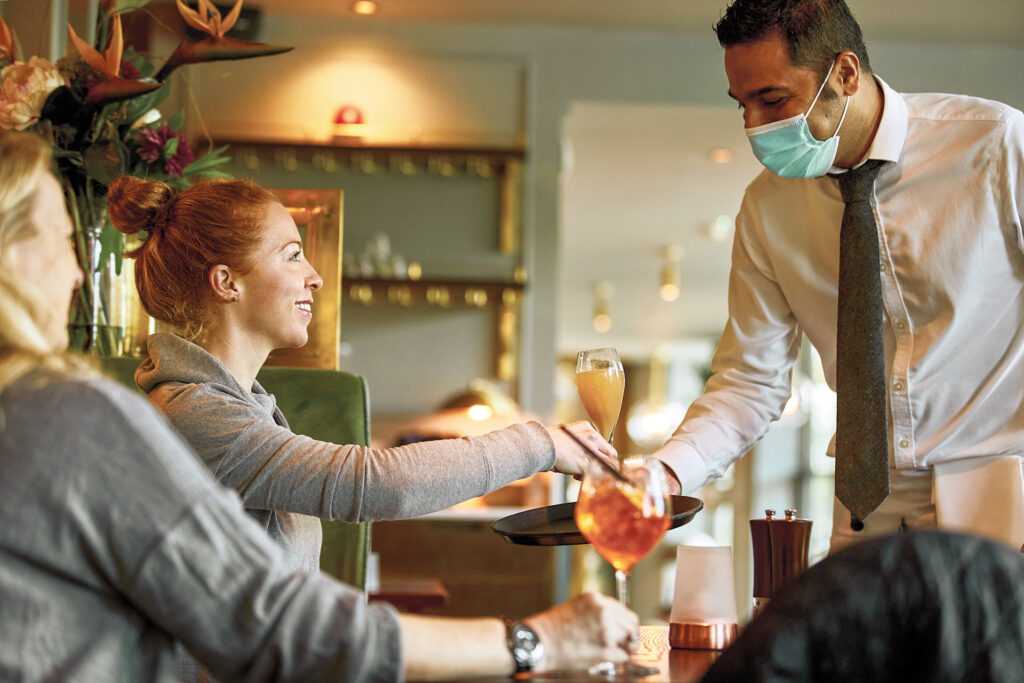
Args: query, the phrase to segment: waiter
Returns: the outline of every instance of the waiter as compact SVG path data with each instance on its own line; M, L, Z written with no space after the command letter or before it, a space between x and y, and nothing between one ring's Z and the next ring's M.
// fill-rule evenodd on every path
M729 319L711 365L714 374L672 438L658 453L687 491L699 489L752 447L780 415L791 392L791 372L804 333L820 353L828 385L838 392L837 429L830 451L836 456L836 495L832 551L856 540L907 528L939 526L989 535L1020 547L1024 540L1024 167L1024 114L1002 103L958 95L898 93L872 71L860 28L843 0L734 0L714 29L725 54L730 96L738 103L753 152L766 168L747 188L737 220L730 280Z

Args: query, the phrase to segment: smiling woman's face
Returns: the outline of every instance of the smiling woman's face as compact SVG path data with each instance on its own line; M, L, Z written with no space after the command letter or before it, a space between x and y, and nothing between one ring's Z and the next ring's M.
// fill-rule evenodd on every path
M314 292L322 287L323 281L305 257L299 232L293 219L282 205L276 202L268 205L261 232L261 239L252 259L252 269L236 278L239 294L234 317L242 327L242 332L256 344L272 349L301 347L308 342L308 326L311 321Z

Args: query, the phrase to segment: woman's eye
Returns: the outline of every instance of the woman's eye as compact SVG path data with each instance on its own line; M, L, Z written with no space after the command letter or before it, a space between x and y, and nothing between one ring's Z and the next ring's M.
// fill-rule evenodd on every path
M299 261L302 253L301 250L295 252L291 255L289 260L294 261Z
M785 98L778 98L771 100L763 100L763 103L767 106L776 106L782 103Z

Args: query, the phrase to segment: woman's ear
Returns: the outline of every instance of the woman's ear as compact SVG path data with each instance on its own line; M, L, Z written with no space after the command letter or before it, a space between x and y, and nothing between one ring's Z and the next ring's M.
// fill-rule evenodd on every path
M228 266L221 264L213 266L209 271L207 279L216 302L221 303L232 303L238 301L240 293L234 274Z

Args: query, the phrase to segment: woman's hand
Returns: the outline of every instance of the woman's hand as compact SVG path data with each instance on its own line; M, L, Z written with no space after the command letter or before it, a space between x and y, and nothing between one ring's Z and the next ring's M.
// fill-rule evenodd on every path
M638 617L615 599L595 593L586 593L536 615L527 618L523 621L537 632L545 654L538 671L581 669L602 661L623 662L627 660L631 647L638 642Z
M557 472L580 478L584 472L584 463L593 456L585 452L571 437L564 433L560 427L545 427L554 443L555 449L555 462L552 469ZM618 469L619 465L616 451L586 420L565 425L578 438L589 445L593 451L597 452L607 463Z

